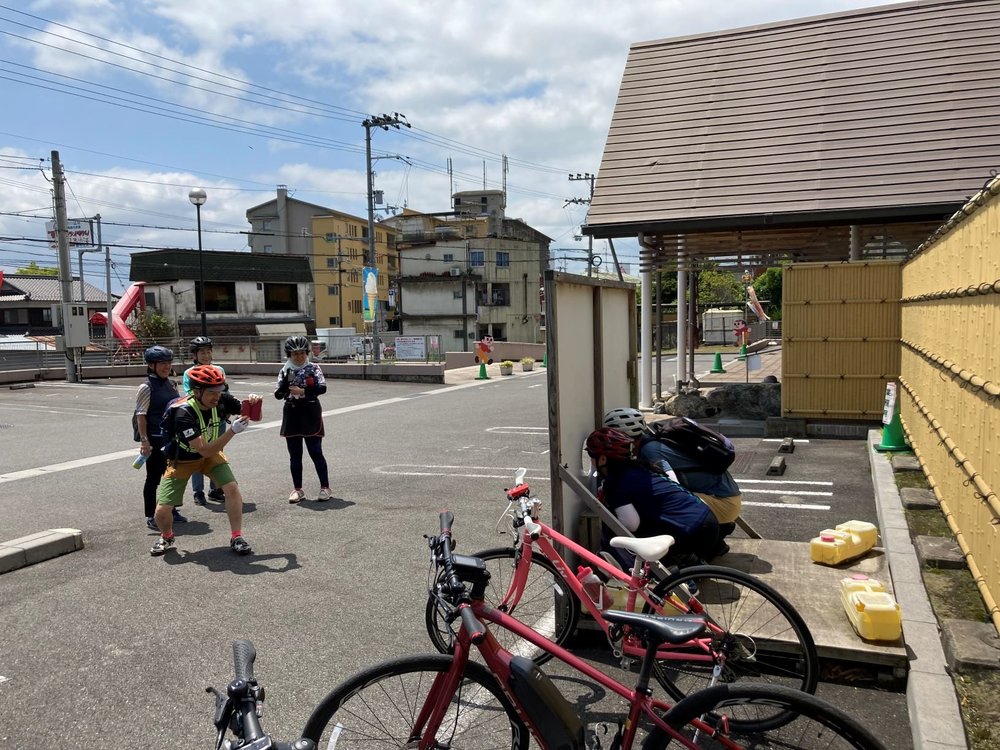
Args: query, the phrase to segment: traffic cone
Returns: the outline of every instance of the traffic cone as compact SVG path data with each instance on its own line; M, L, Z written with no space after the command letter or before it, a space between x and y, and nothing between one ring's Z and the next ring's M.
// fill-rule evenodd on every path
M893 451L906 451L911 448L906 442L901 423L899 412L898 403L893 412L892 418L889 424L883 427L881 443L874 448L879 452Z
M725 371L722 365L721 353L716 352L714 358L713 368L709 371L712 373L724 373Z
M487 374L485 361L481 361L480 366L479 373L475 379L480 380L490 379Z
M740 352L738 357L739 361L745 361L747 358L747 347L745 343L743 343L740 348Z
M543 359L541 365L543 367L547 367L547 350L543 355Z

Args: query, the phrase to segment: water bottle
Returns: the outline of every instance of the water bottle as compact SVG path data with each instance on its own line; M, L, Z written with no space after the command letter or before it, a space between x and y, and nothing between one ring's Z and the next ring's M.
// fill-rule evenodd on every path
M608 609L611 605L613 600L610 593L600 579L589 566L578 566L577 575L578 580L582 583L585 591L590 599L602 610Z
M137 456L132 463L132 467L137 470L141 468L147 460L148 456L143 454L140 452Z

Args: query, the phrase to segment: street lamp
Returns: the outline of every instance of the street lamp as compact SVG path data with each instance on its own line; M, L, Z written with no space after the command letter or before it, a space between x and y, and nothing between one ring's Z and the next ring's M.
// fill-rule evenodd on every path
M189 200L196 206L199 261L199 292L197 296L198 307L200 307L201 323L201 335L207 337L207 329L204 294L204 282L203 259L200 213L201 207L207 200L207 195L205 190L201 188L194 188L189 193Z

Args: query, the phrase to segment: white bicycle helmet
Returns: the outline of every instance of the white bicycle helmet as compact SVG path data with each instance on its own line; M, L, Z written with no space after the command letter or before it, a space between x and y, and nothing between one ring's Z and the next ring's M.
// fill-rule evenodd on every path
M603 422L604 426L616 429L628 435L633 438L640 436L647 431L646 423L642 414L639 410L630 408L618 408L609 411L604 415Z

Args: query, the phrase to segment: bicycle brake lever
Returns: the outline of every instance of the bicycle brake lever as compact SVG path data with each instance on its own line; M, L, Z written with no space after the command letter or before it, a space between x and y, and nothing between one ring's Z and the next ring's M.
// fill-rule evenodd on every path
M229 726L234 710L234 706L231 700L228 696L223 696L216 688L209 686L206 691L214 696L216 705L216 711L214 719L214 724L218 732L216 746L216 750L218 750L222 747L224 740L226 731Z

